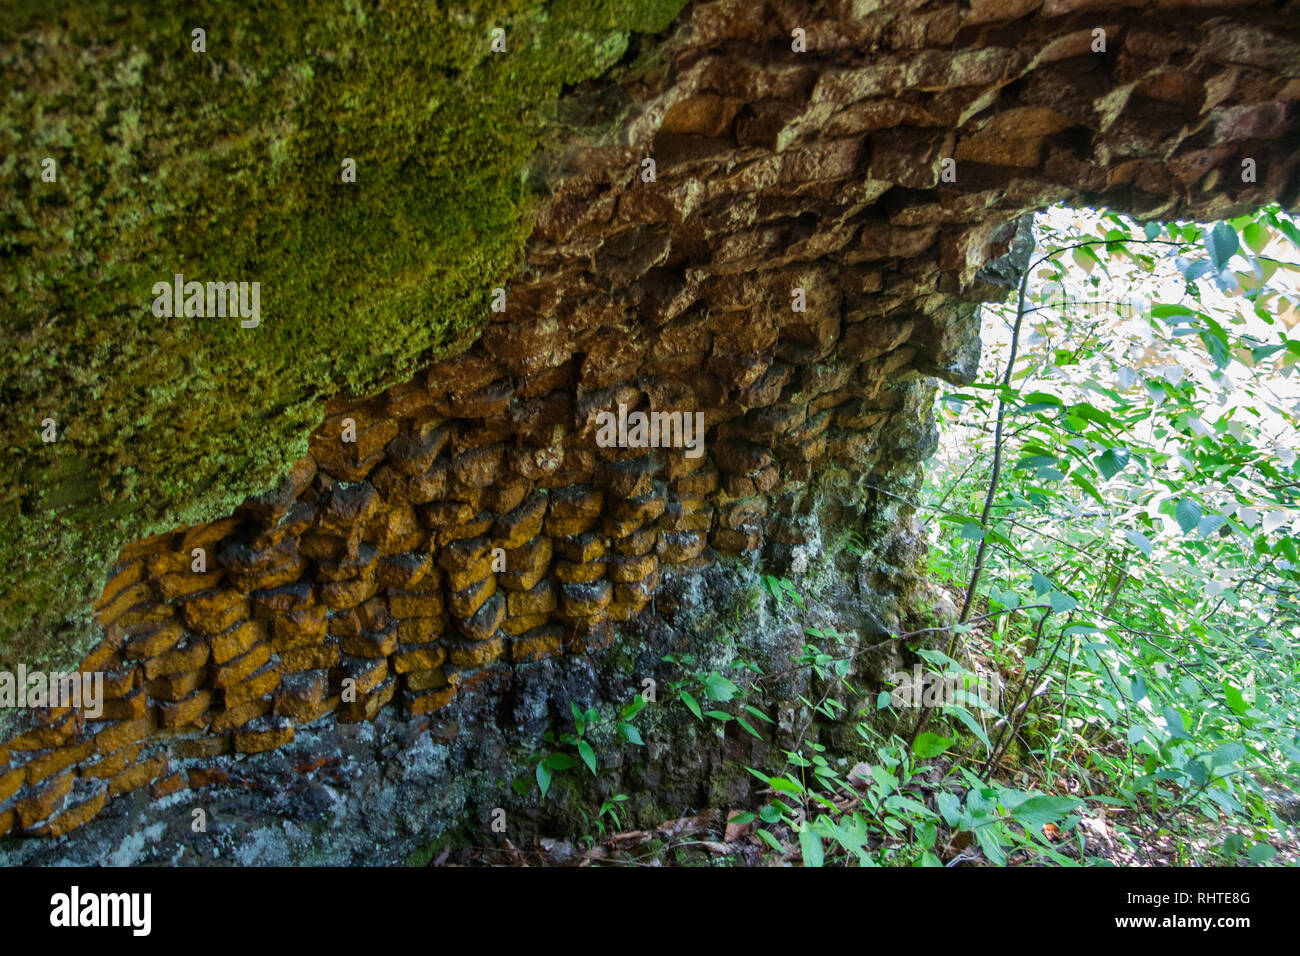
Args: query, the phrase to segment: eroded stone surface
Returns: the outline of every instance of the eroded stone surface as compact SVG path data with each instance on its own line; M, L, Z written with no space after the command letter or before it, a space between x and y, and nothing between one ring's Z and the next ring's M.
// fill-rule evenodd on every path
M620 72L572 97L630 103L616 139L574 143L533 172L551 191L506 304L474 347L373 398L332 401L305 457L274 492L248 502L226 521L136 542L122 553L97 608L106 637L82 666L112 674L104 720L46 713L10 743L0 770L0 825L22 834L85 833L57 852L87 859L377 860L398 857L498 804L536 819L536 804L497 787L570 702L625 702L667 649L708 655L715 613L743 600L757 563L799 574L863 636L878 638L907 619L919 539L886 489L907 484L934 443L926 375L967 378L977 359L975 304L1013 285L1025 260L1016 219L1054 201L1104 203L1146 217L1220 218L1296 192L1297 43L1294 10L1242 4L1225 13L1172 2L1136 7L1104 3L801 5L722 2L691 6L649 70ZM715 740L666 713L646 718L661 730L651 759L613 766L610 785L664 806L744 798L746 775L726 772L789 740L800 690L795 678L772 687L770 705L789 716L762 745L741 735ZM706 450L599 448L598 413L627 409L704 413ZM243 836L232 844L185 833L190 802L218 809ZM836 565L827 545L836 528L861 530L869 546L859 567ZM761 645L772 664L798 650L800 631L784 620ZM170 834L166 847L128 842L144 824ZM191 547L211 555L203 577L189 570ZM16 859L49 856L37 843L6 851ZM808 53L790 51L793 27L807 30ZM1254 159L1259 181L1241 182L1242 160ZM1106 53L1092 52L1096 27L1106 30ZM322 845L328 820L347 834ZM940 178L951 157L957 181Z

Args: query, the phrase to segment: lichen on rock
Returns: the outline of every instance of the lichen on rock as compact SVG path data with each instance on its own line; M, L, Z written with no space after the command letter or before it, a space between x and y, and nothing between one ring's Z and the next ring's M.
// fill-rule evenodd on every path
M507 282L529 233L537 201L523 178L562 90L603 72L625 55L633 32L663 30L684 0L611 0L582 4L478 0L448 8L410 2L347 5L325 17L318 3L256 6L22 2L6 10L0 59L7 82L0 113L0 210L6 266L0 279L5 459L0 468L0 662L72 666L90 638L87 610L115 553L131 538L223 516L247 496L265 490L303 453L324 401L340 393L366 394L472 342L487 313L489 290ZM151 287L177 273L201 281L261 281L263 322L247 330L235 319L154 317ZM493 28L505 29L506 53L490 52ZM57 442L43 443L41 421L56 421ZM342 182L341 163L356 160L357 182ZM45 157L55 159L56 181L41 181ZM195 28L205 30L205 53L191 50Z

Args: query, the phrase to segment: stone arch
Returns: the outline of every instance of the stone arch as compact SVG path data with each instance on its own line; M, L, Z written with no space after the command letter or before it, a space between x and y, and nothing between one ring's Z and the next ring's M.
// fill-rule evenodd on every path
M59 835L83 826L117 797L201 789L234 808L245 790L269 807L277 783L310 805L331 773L408 751L429 767L386 790L376 771L356 799L435 781L447 793L408 820L411 829L443 830L474 809L474 798L456 779L476 762L501 772L550 720L549 706L569 695L618 700L620 665L590 663L626 632L651 649L674 637L674 612L702 581L728 595L756 560L796 566L834 525L854 524L872 535L857 595L872 594L875 626L889 631L915 591L907 511L873 496L872 489L907 482L932 444L927 375L968 376L978 352L975 306L1005 292L1025 263L1019 217L1056 201L1107 205L1143 218L1225 218L1272 200L1296 206L1300 43L1295 4L1211 8L1177 0L1122 4L1098 0L813 5L722 0L694 4L659 42L650 66L621 68L571 95L628 104L614 135L558 143L531 172L547 193L507 305L470 348L375 396L332 400L305 456L272 492L251 499L225 519L128 544L95 608L105 636L81 667L108 674L103 719L84 721L66 708L42 712L0 752L0 832ZM706 452L696 459L681 448L602 448L596 440L601 412L702 414ZM654 782L667 793L698 796L716 765L686 761ZM165 802L106 815L102 833L167 816ZM406 853L415 841L354 816L349 824ZM308 842L277 836L291 859L307 853ZM189 567L196 546L213 556L204 575ZM790 49L793 28L806 30L807 52ZM658 160L654 183L639 175L646 156ZM93 835L77 851L96 859Z

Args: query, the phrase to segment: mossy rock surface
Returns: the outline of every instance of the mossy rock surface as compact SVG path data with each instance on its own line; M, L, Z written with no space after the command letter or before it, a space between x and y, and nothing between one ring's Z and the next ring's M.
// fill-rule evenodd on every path
M166 4L22 1L0 15L0 172L3 458L0 468L0 663L54 666L72 664L89 639L87 607L119 547L136 537L224 515L246 496L266 489L304 449L326 398L372 392L475 340L492 288L508 282L536 215L523 170L548 134L564 87L600 75L626 55L632 34L665 30L684 0L609 0L605 2L288 2ZM177 273L189 280L261 283L261 326L243 329L238 318L156 318L151 287ZM492 29L505 28L507 53L491 52ZM356 161L356 184L341 182L343 159ZM57 182L41 181L46 156L57 162ZM41 422L55 419L58 441L44 443ZM195 28L206 31L206 53L191 50Z

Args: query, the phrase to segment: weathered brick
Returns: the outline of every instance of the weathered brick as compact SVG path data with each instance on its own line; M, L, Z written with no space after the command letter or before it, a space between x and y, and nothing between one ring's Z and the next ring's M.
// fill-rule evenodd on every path
M268 626L264 620L251 620L237 625L229 630L213 636L209 639L209 644L212 661L217 665L223 665L245 654L256 644L268 639Z
M539 613L535 614L508 617L502 625L502 631L509 636L517 636L550 623L551 613Z
M585 564L576 564L570 561L560 560L555 562L553 572L556 579L562 583L585 583L604 577L606 570L605 559Z
M343 609L357 606L372 597L378 589L378 585L375 573L371 571L356 579L317 585L317 589L322 604L328 608Z
M234 746L236 751L242 753L256 753L277 748L292 742L294 738L294 726L288 719L264 717L251 722L234 734Z
M519 547L540 533L547 512L548 500L546 495L537 493L509 512L500 516L493 525L493 537L497 545L507 549Z
M380 586L387 589L411 591L426 578L432 567L432 559L428 553L403 553L383 556L379 559L377 567L377 580Z
M188 629L204 635L214 635L228 629L238 622L251 617L251 609L247 597L234 591L218 589L213 591L193 596L183 603L183 618Z
M556 609L558 602L554 587L548 582L544 581L539 583L529 590L521 592L512 592L507 595L507 611L510 616L516 616L546 613Z
M56 838L63 836L79 828L91 820L103 809L108 799L108 791L105 787L84 801L65 810L49 821L49 835Z
M20 766L0 774L0 803L2 803L24 786L26 781L26 770L24 766Z
M497 585L495 577L489 576L463 591L451 592L448 596L448 608L451 614L458 618L468 618L477 612L489 598L497 592Z
M215 714L210 725L211 734L177 741L172 744L171 751L177 757L183 759L207 759L229 753L232 745L229 737L218 734L217 725L223 715Z
M606 546L604 538L591 532L580 536L554 539L553 545L555 553L560 557L576 564L583 564L598 560L604 557L606 553Z
M132 743L145 739L154 729L156 725L151 714L147 714L143 718L129 721L119 721L99 731L95 736L96 750L102 754L110 754Z
M522 547L507 551L506 567L507 571L497 575L497 581L501 586L510 590L528 591L538 583L549 568L552 556L552 545L549 537L540 536Z
M98 620L107 625L122 622L128 610L152 599L153 593L148 583L144 581L140 581L122 589L113 600L98 609Z
M413 691L420 691L444 687L449 684L442 667L437 667L427 670L406 672L403 676L403 682L406 689Z
M180 727L199 721L208 711L212 704L212 692L207 689L200 689L188 697L176 702L159 703L158 708L158 722L160 727Z
M206 665L210 656L210 648L205 640L192 639L185 644L144 662L143 674L147 681L164 674L182 673L199 669Z
M161 577L154 582L163 600L170 601L204 590L219 586L226 574L221 568L205 572L195 572L187 568Z
M138 742L127 746L115 752L84 763L79 768L78 772L83 778L94 779L105 779L117 775L136 759L143 747L143 743Z
M116 564L109 572L109 576L99 597L92 606L97 611L112 604L122 591L138 583L143 579L145 572L145 563L143 559Z
M398 623L398 636L400 643L409 644L429 643L436 640L446 631L448 619L444 616L433 618L408 618Z
M273 588L254 591L251 596L251 604L254 618L258 620L268 620L284 614L310 606L313 600L313 587L308 581L299 581Z
M358 699L382 683L388 677L388 662L386 658L376 659L368 659L344 657L334 673L334 678L346 693L347 688L342 686L344 681L349 680L353 682L353 687Z
M18 821L23 828L29 828L48 817L61 808L65 797L70 792L75 776L70 770L48 780L15 805Z
M340 660L340 648L337 641L314 646L290 649L279 654L282 672L287 673L333 667Z
M262 667L270 660L271 649L266 643L256 645L242 656L218 667L212 668L212 685L217 688L227 688L240 682Z
M61 746L71 740L76 731L76 722L69 716L65 716L45 724L30 728L7 742L8 749L17 752L48 749Z
M226 734L270 712L272 708L272 701L265 699L254 699L214 713L209 725L209 732L215 734Z
M388 594L388 608L393 617L400 619L415 618L437 618L445 613L445 605L441 593L413 593L390 590Z
M532 483L526 480L518 478L507 478L486 489L483 504L489 510L498 514L504 514L511 511L522 503L532 489Z
M316 670L287 675L275 697L275 711L293 719L301 719L312 711L327 698L329 686L328 672L324 670Z
M370 693L350 703L340 702L337 711L339 721L344 723L364 721L373 719L383 707L390 702L398 685L394 678L390 678Z
M403 709L409 714L427 714L443 709L453 701L456 695L456 687L444 687L422 691L407 690L403 692L402 701Z
M354 547L350 547L343 554L333 558L317 560L314 569L314 577L318 582L330 583L347 581L373 574L378 566L379 550L368 542L357 542ZM357 535L363 530L358 526Z
M187 788L187 775L180 770L149 784L149 796L155 801Z
M428 644L407 646L403 645L393 657L393 671L398 674L406 674L411 672L431 670L438 667L445 658L445 650L440 646Z
M134 629L121 649L121 654L124 660L141 660L154 657L175 647L184 635L184 630L178 623L147 626L143 628Z
M458 619L456 625L461 634L472 640L484 640L498 630L506 618L506 604L502 591L491 595L472 616L464 619Z
M638 557L615 557L608 562L609 576L614 582L627 582L640 580L658 570L659 566L659 557L652 552Z
M511 657L514 662L530 662L563 653L563 629L557 626L547 626L535 628L515 638L511 644Z
M327 610L324 606L314 606L289 613L275 619L273 626L272 648L277 652L281 653L292 648L301 647L322 642L326 636Z
M346 637L341 640L342 653L352 656L366 658L386 657L394 652L398 643L398 627L391 626L387 629L378 633L363 631L355 636Z
M78 743L65 746L33 758L26 765L26 781L29 786L35 786L48 777L84 760L94 752L94 740L88 739Z
M239 683L226 687L223 692L223 701L227 708L271 694L279 685L281 678L281 671L278 663L272 662L266 664Z
M499 658L502 654L504 647L502 635L497 636L471 644L461 644L450 648L448 655L450 662L458 667L469 668L483 667Z
M612 596L612 584L603 580L584 584L567 584L562 586L560 598L562 615L568 620L587 617L598 614L609 604Z
M217 557L225 571L232 590L244 593L252 591L271 591L302 578L303 571L307 570L307 555L299 546L299 542L290 537L262 550L255 550L244 544L231 544L223 547Z
M113 720L132 721L144 716L148 709L148 696L146 690L143 686L137 688L124 697L113 699L106 699L101 702L101 715L96 719L105 720Z

